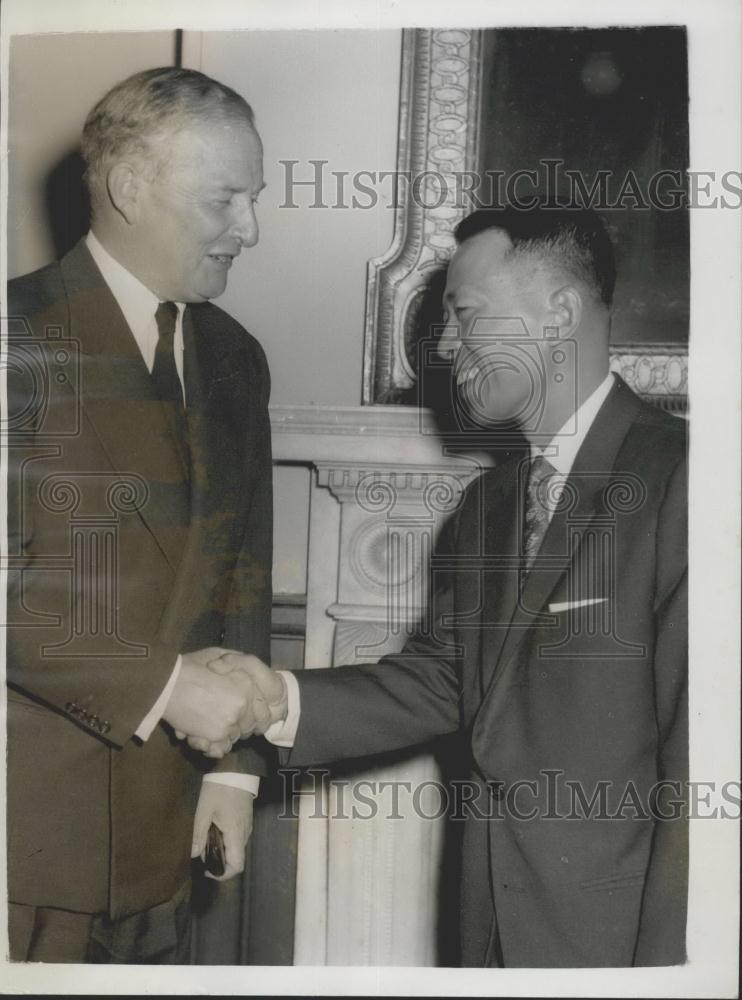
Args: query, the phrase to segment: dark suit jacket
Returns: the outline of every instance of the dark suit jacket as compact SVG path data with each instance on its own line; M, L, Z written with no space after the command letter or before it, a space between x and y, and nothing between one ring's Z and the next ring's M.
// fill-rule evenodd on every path
M684 820L654 822L650 792L656 782L687 780L687 667L685 423L643 403L618 378L578 453L562 498L519 600L518 569L522 532L523 463L513 460L483 475L468 491L434 563L434 632L413 637L401 654L367 666L300 672L301 716L291 764L307 765L413 745L457 731L466 746L474 801L458 810L464 817L461 914L463 962L468 965L492 964L495 920L506 966L617 966L678 963L684 960L687 828ZM548 606L598 599L606 601L548 614ZM659 804L664 815L673 815L665 796ZM671 789L670 799L682 798L682 789Z
M61 261L9 284L11 456L9 489L11 578L9 591L8 832L9 898L13 901L115 915L138 911L170 898L189 875L193 817L203 771L213 765L177 741L163 722L144 744L133 735L164 688L179 654L215 644L269 654L271 590L272 476L268 414L269 376L262 348L236 321L211 304L188 306L184 317L185 375L190 444L190 492L185 465L132 334L82 241ZM233 753L217 765L220 770L264 772L266 764L256 752Z

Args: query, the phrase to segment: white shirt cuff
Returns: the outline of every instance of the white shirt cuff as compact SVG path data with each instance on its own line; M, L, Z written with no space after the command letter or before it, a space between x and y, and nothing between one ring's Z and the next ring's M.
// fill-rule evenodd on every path
M292 671L276 671L285 681L287 690L288 708L286 720L273 723L265 732L265 739L275 746L283 748L293 748L300 719L300 692L298 682Z
M260 779L258 776L234 772L213 772L204 775L203 781L221 784L245 790L255 796L257 796L259 791Z
M179 655L176 660L174 668L166 685L157 701L137 729L134 735L143 741L148 739L161 719L166 709L181 668L181 656Z

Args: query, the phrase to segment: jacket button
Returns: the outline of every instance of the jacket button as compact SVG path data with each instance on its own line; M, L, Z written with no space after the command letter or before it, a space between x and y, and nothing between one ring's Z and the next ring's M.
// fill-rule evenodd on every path
M225 640L226 634L225 630L224 629L219 633L218 646L222 646Z

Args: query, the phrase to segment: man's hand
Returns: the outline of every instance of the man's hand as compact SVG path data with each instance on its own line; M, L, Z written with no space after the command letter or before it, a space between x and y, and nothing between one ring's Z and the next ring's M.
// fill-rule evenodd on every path
M209 661L209 668L216 673L227 677L249 697L252 691L252 700L239 720L242 737L257 734L263 735L274 722L285 721L288 710L288 696L285 683L282 677L268 667L258 657L233 651L217 650L220 655ZM191 748L202 752L209 757L221 757L232 748L230 740L212 741L196 736L189 736L188 743Z
M236 652L226 652L217 659L210 660L209 665L210 670L233 677L236 683L240 677L248 678L253 685L254 693L253 707L254 723L253 732L263 734L273 724L286 719L288 711L288 694L286 685L281 675L270 668L255 656ZM243 729L250 723L249 712L240 722Z
M261 697L257 697L252 680L246 675L232 680L222 672L208 669L208 664L225 652L217 647L211 647L194 653L184 654L181 659L181 668L163 717L174 729L179 738L191 737L218 746L220 750L209 755L221 757L231 746L234 741L253 732L257 723L263 725L268 710L263 708L259 720L254 719L252 705L255 700L260 705Z
M206 877L219 881L226 881L244 870L245 848L251 832L253 823L253 795L243 789L210 781L203 781L194 819L192 857L204 857L209 827L212 822L221 830L224 839L226 866L223 876L215 876L209 872L205 872Z

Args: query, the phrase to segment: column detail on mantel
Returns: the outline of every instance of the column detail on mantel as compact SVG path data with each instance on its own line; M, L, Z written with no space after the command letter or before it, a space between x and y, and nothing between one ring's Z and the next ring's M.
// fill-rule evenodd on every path
M319 839L326 851L327 897L325 963L329 965L434 965L436 960L436 913L443 829L438 767L432 754L411 753L390 766L353 771L325 787L328 814L326 837ZM401 648L426 607L428 570L437 527L459 504L469 475L444 467L382 464L316 461L316 489L326 489L340 506L337 599L324 610L334 622L332 666L374 661ZM399 789L393 799L391 782ZM310 538L310 578L313 558ZM304 824L319 822L307 817Z
M428 569L437 526L442 518L452 513L460 502L467 478L444 467L422 468L411 465L382 467L365 463L341 466L327 462L317 462L317 485L328 489L341 505L340 542L341 557L338 570L338 601L326 610L336 623L333 663L337 665L377 660L386 653L398 651L421 617L427 604Z
M477 460L445 456L428 415L408 408L282 408L272 411L275 460L307 464L314 469L310 495L307 600L306 668L313 669L368 662L400 649L425 611L430 556L441 524L459 505L466 485L482 470ZM388 765L344 770L319 786L308 776L299 803L300 822L294 962L298 965L432 966L436 964L437 902L443 834L438 767L431 753L409 752ZM398 783L396 807L390 782Z

